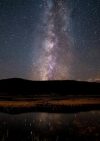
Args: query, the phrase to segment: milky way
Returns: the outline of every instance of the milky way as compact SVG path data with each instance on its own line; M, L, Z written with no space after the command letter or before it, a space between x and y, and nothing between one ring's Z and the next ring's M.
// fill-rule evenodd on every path
M100 0L0 0L0 79L17 77L18 78L23 78L33 80L65 80L69 79L72 80L100 81Z
M36 79L45 80L56 80L69 79L70 73L69 74L71 63L72 57L71 42L71 38L69 32L70 27L69 26L69 22L70 20L69 15L70 13L68 7L65 6L65 2L61 0L58 2L54 0L50 0L46 1L46 0L44 2L43 20L41 24L44 29L44 37L40 40L41 44L40 42L40 47L36 63L38 64L37 70L38 74L36 74ZM39 40L37 40L38 43L39 41ZM67 65L64 64L66 63Z

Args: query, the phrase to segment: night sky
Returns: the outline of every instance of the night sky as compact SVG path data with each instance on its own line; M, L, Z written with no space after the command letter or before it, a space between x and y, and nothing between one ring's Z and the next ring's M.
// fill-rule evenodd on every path
M33 80L66 80L70 79L81 80L86 80L91 81L100 80L100 0L0 0L0 79L7 78L17 77L18 78L23 78Z

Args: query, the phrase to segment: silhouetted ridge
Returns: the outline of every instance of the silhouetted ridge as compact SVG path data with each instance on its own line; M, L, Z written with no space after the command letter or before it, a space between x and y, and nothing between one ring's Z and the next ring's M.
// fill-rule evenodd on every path
M7 94L14 95L32 95L65 95L63 96L72 95L100 95L100 83L92 82L85 82L68 80L60 81L33 81L22 79L17 78L13 78L11 79L6 79L0 80L0 94L3 95L9 95Z

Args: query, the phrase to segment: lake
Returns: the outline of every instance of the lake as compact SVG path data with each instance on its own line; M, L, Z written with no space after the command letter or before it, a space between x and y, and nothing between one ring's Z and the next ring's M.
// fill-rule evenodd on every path
M25 113L13 115L8 114L4 113L0 113L0 141L63 141L80 140L84 140L86 141L91 139L91 136L93 140L99 141L100 133L100 111L88 111L90 112L71 113L38 113Z

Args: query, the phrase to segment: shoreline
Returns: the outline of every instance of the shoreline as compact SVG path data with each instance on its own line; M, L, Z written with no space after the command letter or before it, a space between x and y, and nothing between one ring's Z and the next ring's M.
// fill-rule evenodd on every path
M94 110L100 110L100 98L76 98L60 99L58 100L50 98L42 98L44 99L26 100L22 100L6 101L8 100L4 101L0 101L0 112L8 113L13 114L23 113L28 112L40 112L57 113L71 113L82 112Z

